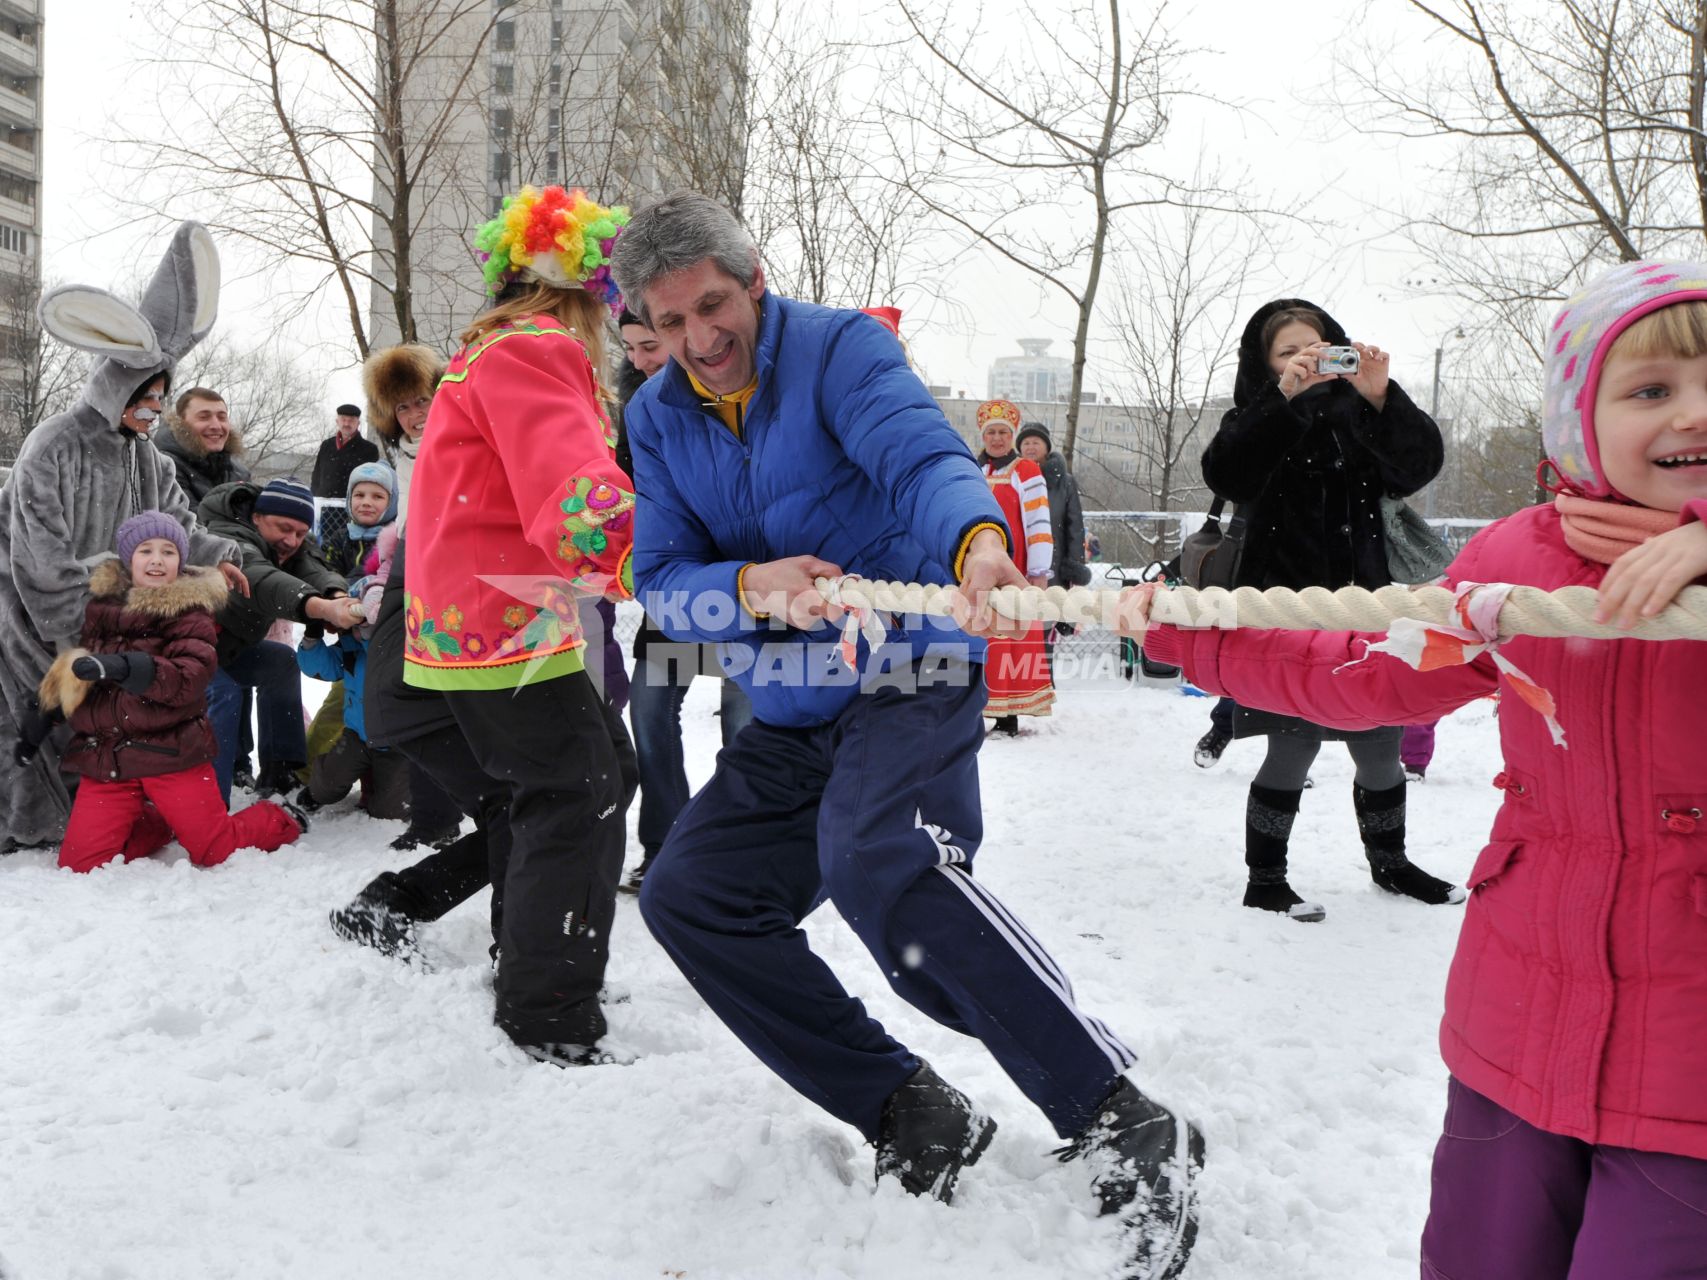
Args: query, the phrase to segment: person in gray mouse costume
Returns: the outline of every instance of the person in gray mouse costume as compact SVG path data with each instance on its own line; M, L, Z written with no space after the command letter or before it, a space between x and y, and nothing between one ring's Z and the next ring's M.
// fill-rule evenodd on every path
M170 460L148 443L176 365L210 330L216 316L221 271L212 237L200 223L184 222L137 305L94 287L67 285L44 294L38 311L45 333L95 357L80 399L72 409L45 420L27 435L12 474L0 492L0 742L11 742L34 709L34 691L56 656L76 645L89 593L89 569L109 554L118 525L137 512L159 510L184 526L192 563L217 566L233 590L246 592L237 546L200 528ZM63 833L71 798L59 765L64 731L52 736L26 765L0 752L0 851L56 843Z

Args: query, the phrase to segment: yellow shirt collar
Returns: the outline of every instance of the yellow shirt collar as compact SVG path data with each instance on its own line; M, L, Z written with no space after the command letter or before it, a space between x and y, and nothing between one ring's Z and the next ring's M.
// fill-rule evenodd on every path
M746 386L735 392L724 395L719 395L710 391L690 372L684 370L694 391L702 400L712 404L720 404L724 402L733 402L745 405L756 391L757 381L757 371Z
M713 394L689 372L683 369L696 393L738 439L742 438L744 413L757 385L757 372L747 385L738 391L724 395Z

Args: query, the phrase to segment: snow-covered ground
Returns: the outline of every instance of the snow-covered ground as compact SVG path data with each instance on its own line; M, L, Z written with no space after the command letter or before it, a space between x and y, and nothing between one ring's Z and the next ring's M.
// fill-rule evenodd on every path
M606 1280L916 1280L1105 1277L1116 1262L1110 1225L1097 1219L1079 1169L1051 1159L1055 1135L977 1044L934 1025L893 996L854 937L828 909L808 922L815 944L883 1021L1000 1120L1001 1132L950 1208L872 1185L870 1149L770 1076L704 1009L623 900L611 967L613 1036L641 1056L633 1066L562 1071L529 1062L491 1025L484 895L428 930L436 971L421 973L334 938L324 917L379 870L406 860L384 847L397 828L342 808L322 816L301 846L199 872L181 854L75 877L38 852L0 860L0 1249L12 1279L574 1276ZM1081 999L1139 1050L1141 1086L1197 1118L1209 1137L1200 1237L1188 1280L1412 1279L1445 1086L1434 1035L1461 908L1426 908L1371 889L1356 838L1344 749L1325 748L1293 840L1294 884L1329 907L1325 924L1301 925L1240 908L1243 796L1262 744L1237 742L1213 773L1189 763L1209 704L1162 689L1067 694L1053 719L987 745L982 769L988 832L977 870L1056 952ZM1419 863L1462 882L1496 809L1497 737L1490 703L1445 721L1429 782L1412 790L1411 849ZM716 746L715 689L698 681L685 713L691 775L704 778Z

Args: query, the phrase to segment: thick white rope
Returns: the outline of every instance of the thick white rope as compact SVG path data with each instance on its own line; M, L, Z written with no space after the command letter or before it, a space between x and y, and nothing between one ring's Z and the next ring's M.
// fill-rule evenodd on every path
M1281 588L1196 589L1181 586L1158 589L1149 608L1151 620L1187 627L1384 632L1399 617L1446 625L1456 623L1454 592L1440 587L1310 588L1297 592ZM1707 640L1707 587L1686 587L1666 610L1627 629L1593 621L1599 593L1588 587L1567 587L1552 591L1520 586L1513 588L1499 616L1500 639L1516 636L1662 640L1680 639ZM992 592L993 608L1006 617L1023 622L1057 622L1117 629L1119 590L1057 587L1001 587ZM914 615L954 616L955 589L947 586L849 579L817 579L817 586L826 599L847 607Z

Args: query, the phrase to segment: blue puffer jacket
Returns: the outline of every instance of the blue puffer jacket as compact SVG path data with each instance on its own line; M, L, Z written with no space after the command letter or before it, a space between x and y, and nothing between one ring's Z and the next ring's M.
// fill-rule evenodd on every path
M751 694L757 718L772 725L799 727L829 723L859 692L860 677L842 664L834 627L805 632L758 621L735 604L737 575L745 564L810 554L870 579L952 583L954 562L967 535L979 524L1006 525L979 467L910 368L896 338L868 315L764 296L756 359L758 379L739 440L701 403L686 376L673 362L638 391L625 410L637 496L633 565L636 593L649 615L671 639L717 641L724 668ZM927 651L983 662L984 644L939 619L911 619L912 631L893 628L874 659L862 645L859 666L868 681L901 669Z
M368 739L365 731L364 694L367 644L348 634L334 636L334 643L324 643L321 639L304 636L297 651L299 669L306 675L329 683L344 682L344 725L365 743Z

